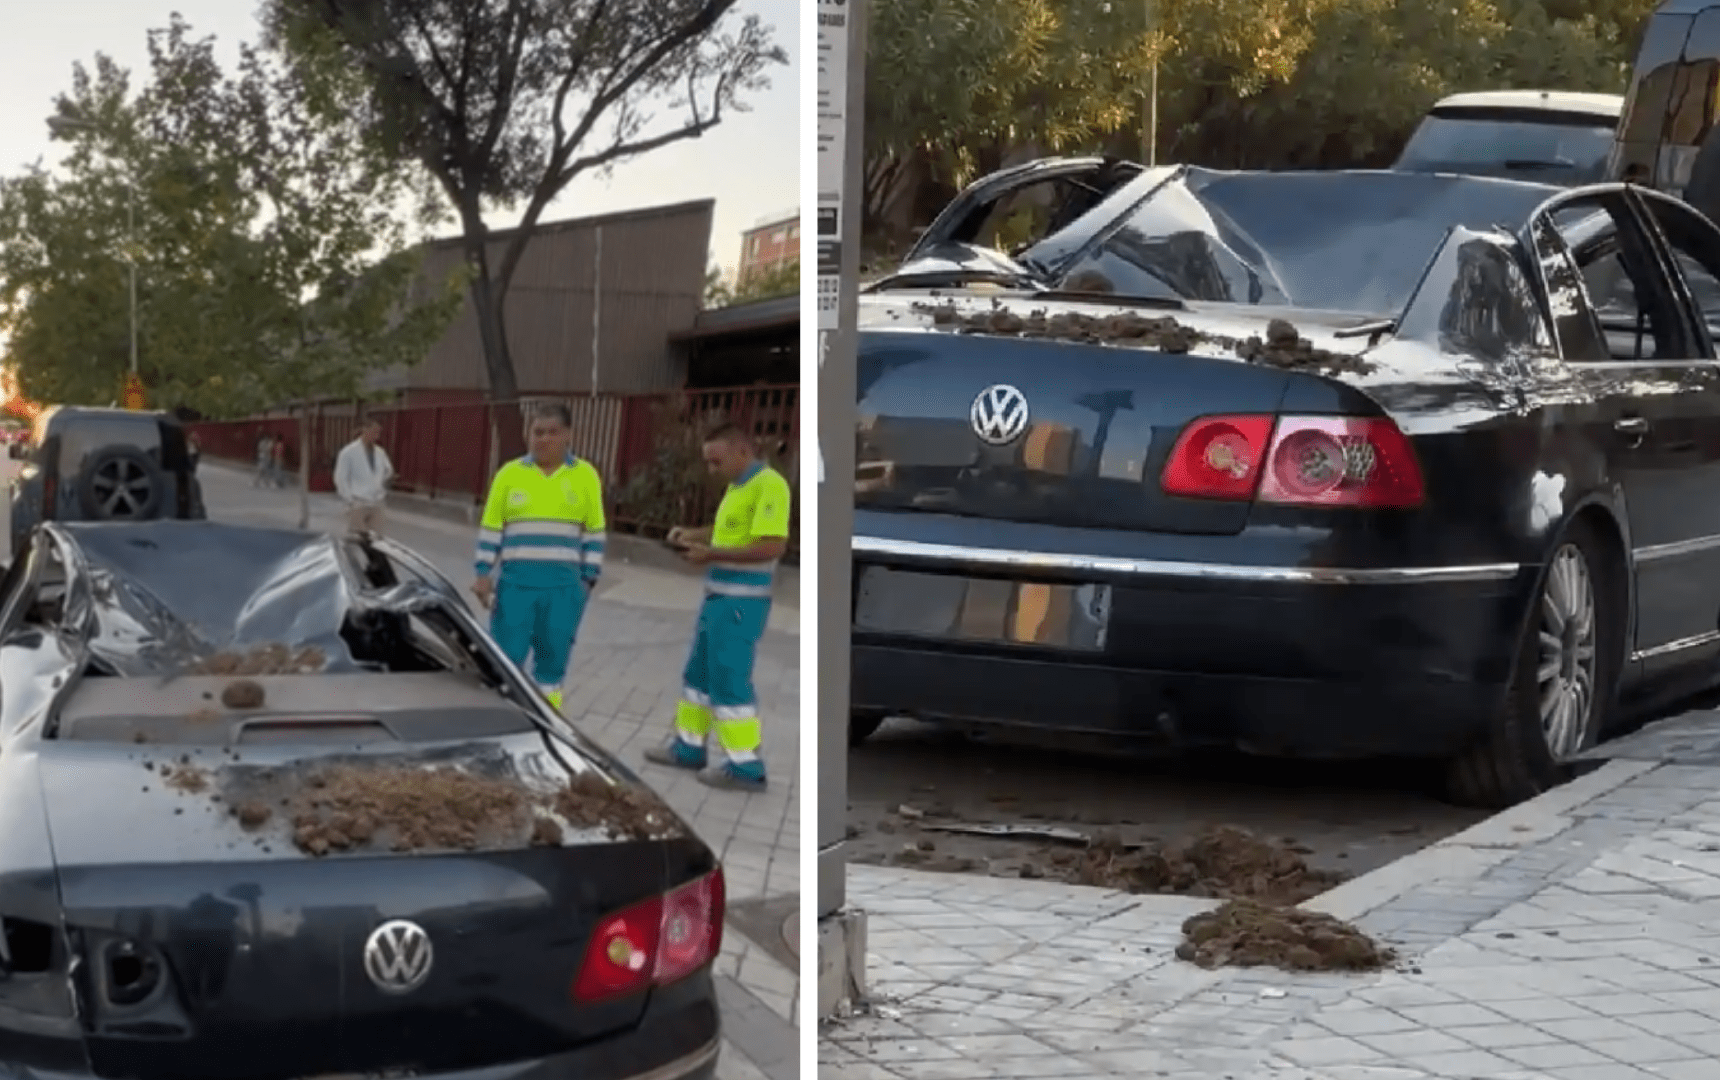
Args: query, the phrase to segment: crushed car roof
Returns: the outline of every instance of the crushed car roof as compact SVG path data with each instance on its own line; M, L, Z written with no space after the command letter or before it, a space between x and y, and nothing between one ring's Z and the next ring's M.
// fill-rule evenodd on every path
M385 591L370 590L358 577L341 545L349 542L327 534L199 521L157 521L133 524L57 523L48 528L70 541L88 573L87 589L67 592L67 621L76 620L87 600L86 641L94 658L120 675L177 675L224 653L274 647L321 657L323 672L361 671L340 632L349 615L368 610L412 610L444 603L447 598L420 585L400 585Z

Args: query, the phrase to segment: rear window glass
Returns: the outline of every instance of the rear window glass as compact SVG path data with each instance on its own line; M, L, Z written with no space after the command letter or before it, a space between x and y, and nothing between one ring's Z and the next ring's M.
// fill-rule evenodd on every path
M1430 171L1457 171L1468 168L1495 167L1502 171L1547 174L1545 180L1602 180L1613 139L1614 124L1559 113L1540 120L1435 114L1423 120L1400 156L1397 168Z

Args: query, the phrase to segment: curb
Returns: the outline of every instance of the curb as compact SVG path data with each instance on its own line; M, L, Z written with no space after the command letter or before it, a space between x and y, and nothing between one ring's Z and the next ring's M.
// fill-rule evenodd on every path
M1486 819L1407 856L1341 884L1299 905L1301 910L1322 913L1350 923L1410 892L1436 882L1448 883L1477 878L1521 849L1556 836L1574 824L1568 813L1661 766L1659 762L1612 760L1598 769Z

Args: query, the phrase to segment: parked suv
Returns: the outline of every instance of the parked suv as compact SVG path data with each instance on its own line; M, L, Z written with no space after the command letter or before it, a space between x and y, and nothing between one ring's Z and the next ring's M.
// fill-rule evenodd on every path
M1508 90L1456 94L1438 101L1421 122L1392 167L1394 171L1429 172L1488 176L1570 186L1603 180L1624 100L1620 95L1537 90Z
M23 551L34 527L43 521L135 521L166 518L202 520L207 517L183 425L168 413L61 406L48 409L35 423L26 460L12 484L10 528L11 551Z
M1720 220L1720 137L1716 137L1717 93L1720 88L1720 0L1666 0L1645 20L1622 116L1609 160L1608 177L1638 182L1683 198L1712 219Z

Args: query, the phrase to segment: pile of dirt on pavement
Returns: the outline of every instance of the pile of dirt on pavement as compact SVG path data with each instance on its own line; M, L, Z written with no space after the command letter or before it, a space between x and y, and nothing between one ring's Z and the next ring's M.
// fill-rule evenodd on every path
M1232 900L1213 911L1190 917L1182 926L1185 939L1175 952L1178 958L1208 969L1224 966L1271 966L1292 971L1376 971L1391 965L1397 957L1392 950L1377 943L1358 930L1330 916L1248 900Z
M1112 888L1135 893L1164 893L1227 899L1245 899L1273 905L1295 905L1345 880L1343 874L1311 868L1299 850L1288 844L1269 842L1242 828L1220 825L1181 843L1130 849L1114 839L1099 840L1077 857L1074 883Z
M312 856L359 848L375 842L400 852L428 849L472 849L514 843L533 828L533 799L519 782L480 777L453 768L359 768L343 765L316 772L287 801L295 845Z
M237 675L246 676L308 674L323 671L327 665L327 656L319 647L307 646L295 650L285 644L266 644L252 648L246 652L224 651L213 654L192 667L187 674L200 675Z
M604 827L614 836L634 840L665 839L681 831L675 818L655 796L641 789L609 783L594 773L588 772L575 777L548 802L555 812L575 828ZM539 819L544 825L555 825L548 819ZM556 841L560 840L558 827Z

